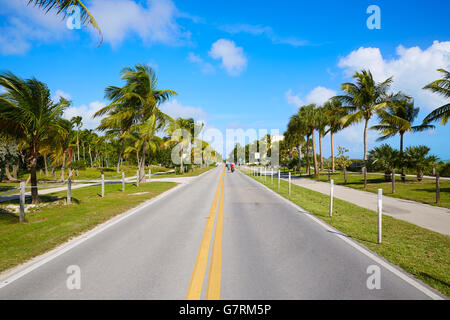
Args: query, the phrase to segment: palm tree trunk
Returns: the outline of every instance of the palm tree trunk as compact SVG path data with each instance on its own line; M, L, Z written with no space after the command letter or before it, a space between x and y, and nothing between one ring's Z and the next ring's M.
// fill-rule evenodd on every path
M301 145L299 145L297 146L299 161L299 172L301 176Z
M120 173L120 165L125 145L125 139L122 139L122 143L120 151L118 158L117 169L117 173Z
M322 136L319 130L319 139L320 155L320 169L323 170L324 170L323 161L323 155L322 140Z
M64 151L62 160L61 173L61 179L60 177L61 181L63 181L64 183L65 177L64 171L65 167L65 153Z
M37 185L37 178L36 171L38 156L35 152L32 157L30 162L31 180L31 188L32 204L36 204L39 203L39 199Z
M20 165L20 158L18 158L17 163L16 165L13 165L13 175L14 179L16 179L17 181L18 177L18 172Z
M88 151L90 159L90 165L92 169L93 163L91 149L90 145L89 144Z
M77 131L77 153L78 159L76 160L80 160L79 144L79 128Z
M183 158L183 147L181 147L180 154L180 174L183 174L184 173Z
M145 160L147 148L147 141L144 140L142 148L142 152L139 169L139 181L144 183L146 182L145 175Z
M332 166L332 173L336 172L335 171L335 163L334 150L334 146L333 133L334 132L330 131L331 146L331 150Z
M405 169L403 155L403 139L404 133L401 132L400 135L400 149L401 165L402 165L401 172L401 178L402 182L405 182L406 180Z
M367 139L368 125L369 119L366 118L365 122L364 133L364 167L366 167L367 155Z
M5 165L5 172L8 179L10 181L16 180L11 174L9 168L9 166L7 165Z
M309 149L309 145L310 137L308 134L307 138L306 151L306 159L307 171L307 175L310 175L311 171L310 173L310 164Z
M316 130L312 129L312 137L313 157L314 171L314 175L317 177L319 174L319 170L316 155L315 137L315 131Z

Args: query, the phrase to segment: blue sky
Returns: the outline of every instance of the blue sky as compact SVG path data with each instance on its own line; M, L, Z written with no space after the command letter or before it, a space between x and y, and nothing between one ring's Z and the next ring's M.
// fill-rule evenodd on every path
M104 88L109 85L120 85L120 71L122 67L146 62L156 69L161 88L170 88L178 92L178 96L162 108L174 116L191 116L206 121L208 127L223 130L227 128L278 129L283 132L290 117L301 103L322 102L339 91L341 83L351 80L350 76L356 70L369 67L378 81L394 75L394 89L403 91L413 96L421 110L418 121L436 107L444 104L445 100L420 88L439 77L438 68L450 69L450 2L437 0L423 1L245 1L95 0L85 1L98 21L104 34L104 43L98 48L98 36L92 28L84 27L80 30L68 30L65 22L51 12L45 16L41 10L26 6L27 0L0 0L0 71L9 70L22 77L35 77L49 85L55 95L65 95L73 101L73 107L67 110L66 116L82 115L86 127L94 128L98 120L89 119L91 115L108 101L103 99ZM406 136L406 145L427 144L440 159L450 160L450 149L447 141L450 136L450 126L438 126L436 130ZM351 157L362 157L362 126L358 125L347 129L337 135L335 144L349 148ZM373 3L381 8L381 30L368 30L366 21L370 15L365 10ZM369 132L369 148L376 145L377 132ZM324 139L324 155L329 156L329 138ZM387 142L398 148L398 137Z

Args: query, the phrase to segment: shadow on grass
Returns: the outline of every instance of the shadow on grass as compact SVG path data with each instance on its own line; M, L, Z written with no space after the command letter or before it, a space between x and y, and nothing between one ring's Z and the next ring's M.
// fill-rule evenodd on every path
M450 289L450 283L448 283L440 279L438 279L426 273L422 272L421 272L417 274L427 279L431 282L434 282L442 284L440 285L447 287L449 291Z
M19 223L19 216L13 212L12 211L1 208L0 209L0 223L3 224L15 224Z

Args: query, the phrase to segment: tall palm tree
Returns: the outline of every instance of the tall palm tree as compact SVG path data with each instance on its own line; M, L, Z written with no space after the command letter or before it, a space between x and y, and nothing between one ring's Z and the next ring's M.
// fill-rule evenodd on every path
M183 161L184 153L191 146L192 140L192 133L195 127L195 122L193 118L189 118L187 119L179 117L170 123L168 127L168 133L177 141L180 148L179 152L180 162L180 172L183 173L184 171L184 165ZM186 134L189 134L189 137L185 137L183 132L179 130L185 131ZM176 134L176 137L173 136Z
M122 75L121 79L127 81L123 87L114 89L111 96L113 99L112 103L107 107L112 110L126 106L129 112L132 126L143 124L152 117L155 116L156 126L157 130L164 128L171 118L159 109L159 105L167 100L172 96L178 94L171 89L162 90L158 89L158 80L156 74L152 68L146 65L139 64L134 67L127 67L122 69ZM145 181L145 159L147 151L149 138L143 141L139 171L139 181ZM128 109L131 105L133 109Z
M414 120L417 118L420 108L419 107L415 108L413 99L398 92L396 95L390 95L388 102L388 106L386 109L379 112L379 116L381 120L379 124L369 128L381 132L382 136L377 139L377 141L383 141L398 134L400 137L400 156L402 168L402 180L405 181L405 167L403 159L404 141L404 134L407 132L421 132L425 130L434 128L434 126L426 123L423 123L419 125L413 125Z
M327 133L330 132L331 155L332 171L334 174L335 170L334 143L334 134L344 129L344 125L341 120L345 116L347 115L345 108L342 107L342 103L336 99L331 99L324 104L324 116L326 120L328 128Z
M367 160L367 136L369 120L378 112L387 106L386 99L388 90L393 81L391 77L380 83L376 83L370 71L364 70L360 72L356 72L353 76L355 83L346 83L342 84L341 89L345 94L336 96L335 99L341 101L349 115L343 117L342 121L346 126L354 123L365 122L364 131L364 164Z
M315 136L315 132L318 128L318 118L320 115L317 108L315 104L311 104L306 106L301 107L298 113L304 127L308 128L311 136L312 136L313 161L314 167L314 176L319 177L319 170L318 166L316 153Z
M37 183L36 169L40 151L44 146L48 145L50 140L65 130L63 126L61 117L64 110L70 103L62 97L58 103L53 102L50 96L50 91L45 84L35 79L22 79L10 72L0 74L0 84L7 92L0 95L0 131L4 134L15 137L24 143L28 151L28 158L31 174L31 185L32 203L39 203Z
M424 89L430 90L443 96L450 99L450 72L446 70L442 69L438 69L439 72L443 73L443 78L435 81L431 83L424 87ZM427 116L423 121L428 123L441 119L441 124L445 125L448 121L450 117L450 103L449 103L436 109Z
M83 24L89 24L93 26L99 33L101 39L99 45L103 42L103 36L100 28L92 14L89 11L85 5L82 0L28 0L28 5L33 4L45 10L48 12L53 9L56 9L58 14L66 15L67 10L71 5L79 6L81 10L80 13L81 14L80 18Z
M77 155L77 160L80 160L79 140L79 133L80 129L83 124L82 121L82 117L80 116L74 116L76 117L72 117L70 121L73 123L71 124L75 124L77 128L76 137Z
M317 120L317 128L319 136L319 141L320 161L320 170L324 170L323 152L322 143L322 137L324 137L327 133L326 129L327 123L325 112L323 106L317 108L318 115Z
M285 139L284 140L285 146L289 148L289 149L296 148L298 153L299 169L301 173L301 147L305 142L305 137L307 133L307 128L303 126L301 119L298 113L297 114L292 115L289 121L287 129L284 135Z

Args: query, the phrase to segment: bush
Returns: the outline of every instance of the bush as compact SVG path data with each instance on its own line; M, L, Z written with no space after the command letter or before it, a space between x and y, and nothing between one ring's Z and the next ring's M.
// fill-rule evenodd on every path
M88 165L88 162L84 160L80 159L82 160L77 160L70 163L69 168L73 170L85 170Z

